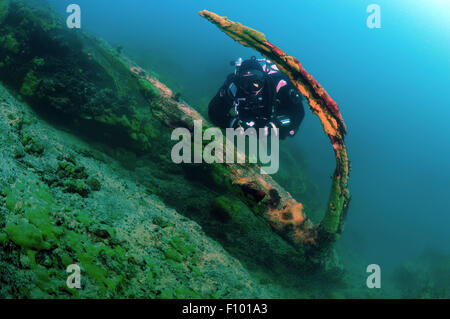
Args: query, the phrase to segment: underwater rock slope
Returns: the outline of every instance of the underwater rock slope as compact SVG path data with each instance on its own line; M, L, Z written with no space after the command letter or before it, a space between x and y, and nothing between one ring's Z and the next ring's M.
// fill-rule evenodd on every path
M193 120L203 118L194 109L178 101L170 90L149 73L139 68L118 51L79 30L68 30L63 21L39 0L0 0L0 161L0 297L62 297L169 298L270 297L295 295L270 286L270 282L287 282L296 289L295 296L306 296L307 274L318 270L317 264L311 266L299 241L295 247L273 232L274 226L288 229L279 219L267 224L262 217L269 211L278 216L291 211L301 222L298 227L310 224L291 195L270 176L261 176L256 165L175 165L170 158L172 128L181 126L191 129ZM76 263L81 265L83 290L73 290L66 287L66 266ZM334 254L320 257L318 263L328 270L341 270ZM308 194L309 185L302 176L302 194Z
M28 107L11 96L4 88L0 86L0 154L1 160L0 175L2 194L0 198L0 298L93 297L176 298L261 297L266 295L237 260L229 256L220 245L207 237L198 225L165 206L156 196L147 194L145 189L128 178L124 168L118 162L94 149L70 134L64 133L39 120ZM83 289L68 289L66 285L66 266L74 263L80 263L83 275L82 280Z
M149 105L159 103L159 91L150 83L141 81L129 71L117 52L85 34L67 31L63 21L39 1L1 1L0 32L0 79L8 89L0 86L0 190L0 297L13 298L82 297L149 298L176 298L263 297L268 295L254 281L239 261L230 256L219 244L205 235L200 226L167 206L145 186L130 177L130 170L122 164L136 161L136 154L148 153L164 173L164 163L173 164L161 154L170 154L170 146L164 138L156 139L157 134L170 137L170 129L152 114ZM49 123L81 133L111 146L112 154L123 161L119 162L73 135L57 129ZM66 285L66 266L76 263L81 265L83 290L68 289Z
M181 126L192 129L193 121L202 117L190 107L175 100L171 91L121 55L119 50L114 50L79 30L68 30L62 20L48 9L37 5L42 1L11 0L0 24L0 31L3 35L0 44L0 79L13 91L17 93L42 116L97 140L125 150L118 156L127 157L145 154L160 165L161 170L192 174L192 170L203 176L203 184L209 184L217 194L226 192L239 199L257 216L261 216L284 238L303 252L304 246L314 243L315 232L302 204L296 202L289 193L268 175L261 175L256 165L220 164L184 167L182 172L170 159L170 139L172 128ZM210 199L211 207L215 199Z
M11 89L19 93L32 107L48 116L59 120L99 139L107 140L139 152L149 151L153 145L148 141L156 135L159 124L149 113L148 102L157 97L158 91L148 83L136 80L130 72L125 72L125 68L118 54L81 31L67 29L63 20L41 1L2 0L3 6L8 9L3 11L0 23L0 79Z

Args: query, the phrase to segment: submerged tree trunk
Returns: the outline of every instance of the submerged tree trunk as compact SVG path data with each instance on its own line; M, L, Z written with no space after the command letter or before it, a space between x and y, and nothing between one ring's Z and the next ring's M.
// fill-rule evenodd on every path
M296 245L302 245L314 250L321 250L336 239L336 235L341 232L350 200L350 196L348 188L349 164L344 138L347 130L338 106L321 86L302 66L296 58L288 55L267 40L264 34L211 12L204 10L199 13L215 25L222 31L235 40L245 46L256 50L276 64L281 71L288 75L291 80L298 89L307 99L313 113L319 117L325 133L329 138L334 151L337 165L334 175L328 207L322 220L318 225L313 226L302 212L302 206L293 199L289 197L282 196L281 206L275 207L267 206L263 215L273 226L275 230L279 232L291 242Z
M321 222L315 226L304 212L304 206L283 189L270 175L260 174L259 166L246 164L220 164L210 165L210 169L217 172L229 180L232 186L231 191L240 196L256 214L263 217L272 227L276 232L300 250L314 255L322 253L334 242L342 229L350 198L348 187L349 165L344 138L346 127L337 105L320 85L300 64L297 59L287 55L275 46L267 41L265 35L207 11L201 11L201 15L217 25L224 32L242 44L255 49L275 63L283 72L287 74L303 95L307 98L312 111L319 117L325 132L329 137L335 154L337 166L334 174L331 192L327 209ZM172 127L183 126L193 131L193 121L198 120L206 121L201 115L190 107L173 99L173 93L164 85L128 60L130 70L141 78L150 82L157 87L164 98L154 111L163 122ZM232 151L226 148L225 152ZM241 153L237 156L246 156Z
M139 154L148 154L165 165L175 165L170 158L171 141L170 135L172 128L183 127L193 130L195 120L207 121L196 111L184 102L179 102L171 90L116 50L79 30L68 30L63 20L51 10L39 8L40 1L0 1L5 8L0 15L0 80L41 114L59 121L77 131L115 147L120 147ZM349 168L344 140L345 126L337 106L316 81L304 70L296 59L287 55L266 40L263 34L204 10L201 14L234 39L247 46L254 48L273 61L292 81L308 100L312 110L320 119L335 151L337 164L328 208L321 223L314 225L305 213L304 205L295 199L269 175L261 174L259 166L252 164L202 164L205 182L240 198L256 216L260 216L271 226L273 230L301 252L318 253L325 251L341 231L350 196L347 187ZM225 149L225 154L233 150ZM245 154L237 154L242 158Z

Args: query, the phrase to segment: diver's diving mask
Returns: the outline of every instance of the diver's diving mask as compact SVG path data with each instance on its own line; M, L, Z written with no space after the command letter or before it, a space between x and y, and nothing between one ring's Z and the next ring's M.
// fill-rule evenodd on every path
M264 87L264 73L259 70L247 70L241 73L240 72L236 84L240 88L247 94L256 95L260 93Z

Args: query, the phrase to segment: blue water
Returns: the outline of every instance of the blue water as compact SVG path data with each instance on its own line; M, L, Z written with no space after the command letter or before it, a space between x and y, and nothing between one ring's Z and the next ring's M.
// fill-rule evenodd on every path
M269 40L290 54L297 57L308 71L316 78L339 104L349 131L347 142L353 169L351 177L352 202L343 238L350 249L363 246L363 260L389 269L409 258L419 255L426 246L450 252L450 129L448 125L450 118L449 76L450 68L450 2L443 0L362 0L272 1L262 0L258 1L112 0L51 0L52 4L64 15L66 6L75 2L82 7L82 28L105 39L114 45L123 45L126 52L142 64L156 71L161 79L180 92L190 104L205 107L231 70L228 62L240 56L248 57L255 53L233 41L196 13L204 8L264 32ZM318 120L309 112L300 133L291 144L304 150L308 157L311 172L318 182L324 195L322 199L326 203L334 161L329 142L322 132ZM382 29L370 29L366 26L367 6L374 2L381 6Z

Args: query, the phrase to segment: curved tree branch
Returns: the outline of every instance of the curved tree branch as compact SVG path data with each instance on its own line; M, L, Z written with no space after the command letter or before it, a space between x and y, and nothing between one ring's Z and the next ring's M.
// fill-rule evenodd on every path
M320 224L313 227L315 231L309 232L307 238L301 236L303 243L313 243L315 247L332 242L341 231L350 199L348 187L349 165L344 137L347 132L346 127L337 104L322 87L302 66L296 58L288 55L267 40L264 34L211 12L205 10L198 13L214 24L222 31L243 45L254 49L275 63L280 70L289 76L292 82L307 99L312 112L318 116L322 124L325 133L330 139L335 155L337 166L334 175L328 206L323 219Z

